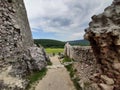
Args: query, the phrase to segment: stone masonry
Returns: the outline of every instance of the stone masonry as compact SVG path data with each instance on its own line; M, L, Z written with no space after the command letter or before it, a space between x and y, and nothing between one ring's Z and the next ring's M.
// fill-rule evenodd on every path
M45 67L46 65L47 58L43 48L39 48L34 45L30 29L27 17L26 11L23 0L0 0L0 90L24 90L27 86L29 82L30 81L26 80L26 76L30 75L32 72L41 70L41 69Z
M64 51L64 55L69 57L69 58L73 59L73 68L76 72L75 71L75 76L79 79L78 82L82 89L85 90L95 90L90 88L93 88L89 85L86 86L86 83L91 83L91 80L90 80L93 75L97 70L96 66L95 57L93 53L93 51L90 46L71 46L68 42L65 46Z
M120 90L120 0L114 0L111 6L107 7L102 14L96 15L95 14L92 18L92 22L89 23L89 28L84 31L86 31L85 38L86 39L90 41L92 47L97 60L97 66L99 67L99 71L95 76L93 79L93 82L96 83L96 87L97 87L101 90Z
M69 57L75 61L80 62L85 62L86 60L86 63L91 64L92 64L92 63L95 59L93 52L93 51L90 46L72 46L68 43L67 42L64 48L64 55Z

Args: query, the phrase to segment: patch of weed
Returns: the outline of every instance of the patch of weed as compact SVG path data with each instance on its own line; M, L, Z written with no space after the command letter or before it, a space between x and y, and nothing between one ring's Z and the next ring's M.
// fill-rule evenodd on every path
M71 79L73 82L76 89L77 90L82 90L78 82L80 80L76 77L75 79L74 77L76 70L74 70L72 64L68 64L70 65L65 66L66 68L69 72Z
M46 74L47 70L48 69L44 68L42 70L38 72L39 71L35 72L26 78L29 80L29 84L27 88L25 89L28 90L30 89L32 84L33 84L37 81L42 79Z
M82 89L79 84L78 82L79 80L77 77L72 80L74 84L74 85L76 88L76 90L82 90Z
M72 62L73 60L66 56L65 56L63 60L62 59L62 63L67 62Z
M47 65L51 66L53 64L51 63L53 62L49 61L48 60Z

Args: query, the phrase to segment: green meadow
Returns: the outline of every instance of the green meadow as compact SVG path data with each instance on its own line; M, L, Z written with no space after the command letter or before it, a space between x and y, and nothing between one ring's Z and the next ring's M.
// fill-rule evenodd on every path
M52 54L55 53L53 54L63 53L64 51L64 49L62 48L46 48L45 50L47 54Z

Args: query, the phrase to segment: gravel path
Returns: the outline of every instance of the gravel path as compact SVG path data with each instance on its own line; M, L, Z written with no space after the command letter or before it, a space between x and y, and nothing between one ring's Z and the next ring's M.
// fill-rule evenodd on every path
M50 57L50 59L53 64L54 65L46 67L48 68L48 70L46 76L41 80L39 82L35 88L35 90L75 90L75 88L70 78L69 74L65 68L59 61L57 56L53 56L55 57Z

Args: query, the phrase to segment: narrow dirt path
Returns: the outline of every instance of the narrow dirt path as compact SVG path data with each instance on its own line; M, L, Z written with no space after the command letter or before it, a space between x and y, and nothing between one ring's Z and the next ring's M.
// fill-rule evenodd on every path
M60 62L58 59L58 56L53 56L55 57L50 57L50 59L53 64L52 66L48 66L47 69L48 67L48 71L45 77L41 80L39 82L35 88L35 90L75 90L75 88L70 78L69 74L65 68Z

